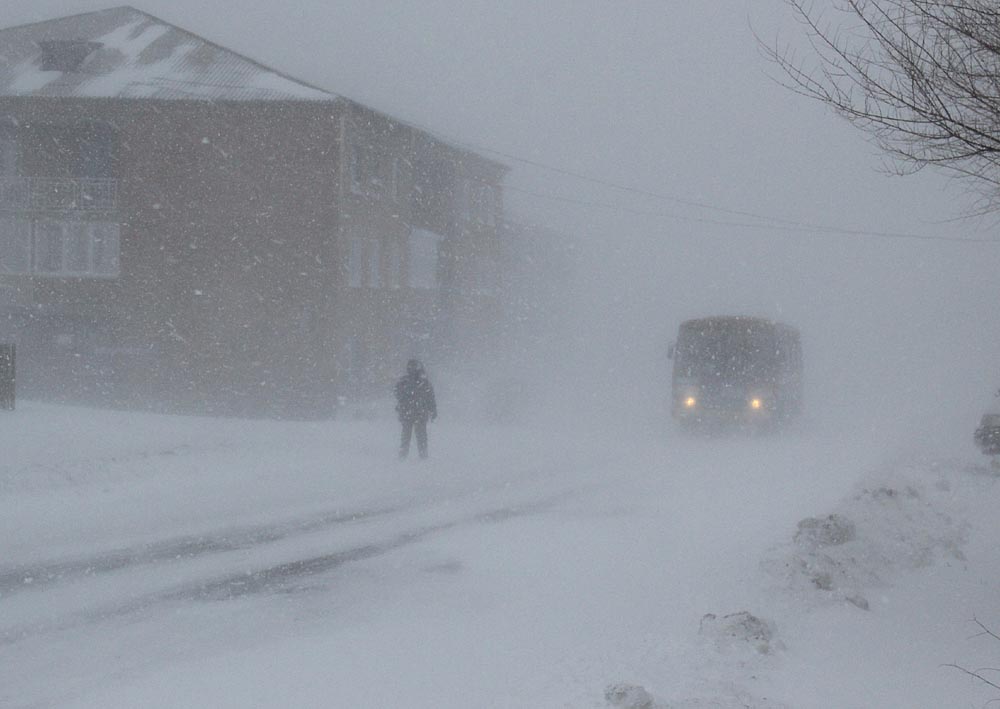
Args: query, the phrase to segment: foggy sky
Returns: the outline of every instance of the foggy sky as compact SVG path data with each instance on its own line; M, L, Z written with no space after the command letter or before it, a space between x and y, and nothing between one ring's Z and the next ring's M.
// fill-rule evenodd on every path
M270 1L136 0L132 5L293 75L451 138L641 189L734 210L849 229L992 238L998 231L995 219L954 220L970 207L966 186L937 173L893 178L880 171L884 157L859 132L823 108L777 85L749 27L766 39L795 36L782 0L736 2L527 0L411 0L390 2L302 0L292 4ZM663 352L681 319L717 313L757 314L787 320L804 331L810 411L908 423L917 438L927 426L948 425L959 435L976 420L1000 382L1000 245L877 239L720 225L703 220L753 222L749 218L616 191L509 160L511 187L658 213L644 216L509 192L510 210L565 230L578 240L583 254L579 306L557 318L581 366L573 372L641 397L651 406L668 380ZM0 25L6 26L111 6L95 0L0 0Z

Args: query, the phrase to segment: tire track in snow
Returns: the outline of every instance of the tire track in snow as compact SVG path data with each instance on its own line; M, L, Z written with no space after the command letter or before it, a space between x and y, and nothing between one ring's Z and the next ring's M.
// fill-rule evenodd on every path
M279 524L251 526L226 530L206 535L187 535L130 548L119 549L80 558L34 565L20 565L8 568L0 567L0 597L25 590L31 590L80 577L94 576L143 565L183 559L188 560L211 554L237 551L284 540L290 537L314 532L347 523L366 521L405 510L406 506L399 505L363 509L347 512L336 510L322 513L316 516Z
M230 574L210 581L185 584L162 591L143 595L126 602L73 613L61 620L10 627L0 630L0 645L9 646L26 639L137 614L162 604L190 602L219 602L254 595L282 593L296 590L296 585L304 579L335 571L344 565L377 557L420 542L430 537L453 529L480 524L498 524L548 511L576 493L562 492L534 502L495 508L448 521L418 527L395 534L384 541L360 545L344 550L270 566L247 573Z
M93 577L134 567L162 562L197 559L206 555L244 550L354 522L364 522L413 509L423 505L444 502L439 498L413 500L408 503L365 508L344 512L338 509L281 523L230 528L207 534L184 535L131 547L121 548L80 557L34 564L0 565L0 598L21 592L41 589L60 582ZM460 493L459 498L505 487L507 482ZM536 478L536 473L523 476L521 481Z

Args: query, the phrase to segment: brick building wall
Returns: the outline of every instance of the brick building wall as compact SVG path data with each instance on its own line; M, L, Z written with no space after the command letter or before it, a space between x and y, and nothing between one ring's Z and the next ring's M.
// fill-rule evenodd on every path
M469 190L483 184L499 185L503 169L450 148L411 127L350 102L231 102L0 98L0 117L19 135L19 177L77 177L51 133L78 134L90 125L112 132L110 154L103 169L114 182L116 199L109 209L30 209L16 214L30 220L96 220L120 225L120 258L115 277L4 274L0 283L11 288L28 314L20 333L28 383L67 392L98 389L112 397L171 398L188 406L217 399L221 406L327 408L339 396L373 396L385 388L406 356L443 357L456 353L486 315L491 293L477 284L498 238L499 211L489 219L470 220ZM414 228L439 238L438 283L414 285L413 276L418 269L411 240Z

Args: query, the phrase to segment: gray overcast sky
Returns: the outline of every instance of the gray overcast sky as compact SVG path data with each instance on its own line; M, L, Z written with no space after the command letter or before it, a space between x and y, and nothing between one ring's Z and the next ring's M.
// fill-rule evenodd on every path
M977 225L946 226L934 223L961 214L960 191L941 194L948 182L937 178L902 181L877 174L881 158L862 136L821 108L779 87L765 75L769 68L757 50L750 23L767 38L791 29L780 0L686 2L678 0L607 2L572 0L395 0L388 2L357 0L278 2L274 0L136 0L134 6L249 55L286 72L451 137L642 188L743 211L866 229L964 234ZM2 0L4 26L108 7L102 0ZM584 185L514 163L512 184L596 199ZM563 209L537 199L511 197L521 207L549 214ZM713 214L667 203L658 209L695 217ZM670 228L693 229L683 222Z
M783 24L782 0L684 2L679 0L607 2L571 0L395 0L388 2L357 0L278 2L274 0L136 0L135 6L294 75L452 137L620 182L735 209L882 230L949 232L947 227L926 224L956 215L955 195L937 200L944 180L912 180L904 186L875 173L880 158L863 137L819 107L784 90L766 77L767 63L759 56L749 22L768 38ZM2 0L4 26L107 7L101 0ZM576 196L581 186L515 164L514 182L563 187Z
M137 7L294 75L450 137L621 183L736 210L848 228L990 238L998 231L993 219L952 221L969 206L961 184L936 173L891 178L879 171L883 156L860 133L822 108L771 81L749 26L766 38L795 32L781 0L505 0L300 0L292 4L271 0L136 0ZM997 385L1000 246L803 236L576 206L510 193L508 201L516 210L567 230L591 249L593 286L578 316L601 322L609 358L620 356L615 343L644 340L646 362L682 318L714 312L750 312L788 319L803 326L824 396L839 394L841 407L860 397L935 407L943 399L956 415L972 416ZM618 193L512 162L511 186L689 217L732 220L729 215ZM1 0L3 26L109 7L99 0ZM875 386L894 395L872 397Z

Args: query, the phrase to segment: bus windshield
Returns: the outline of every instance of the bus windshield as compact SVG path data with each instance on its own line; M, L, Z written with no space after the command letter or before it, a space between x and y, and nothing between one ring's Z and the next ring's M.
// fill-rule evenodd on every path
M722 383L740 383L773 379L777 375L780 365L779 358L780 354L776 336L773 331L756 329L743 324L734 324L727 327L713 326L692 327L682 330L676 349L675 371L678 377L689 379L705 384L715 381Z

